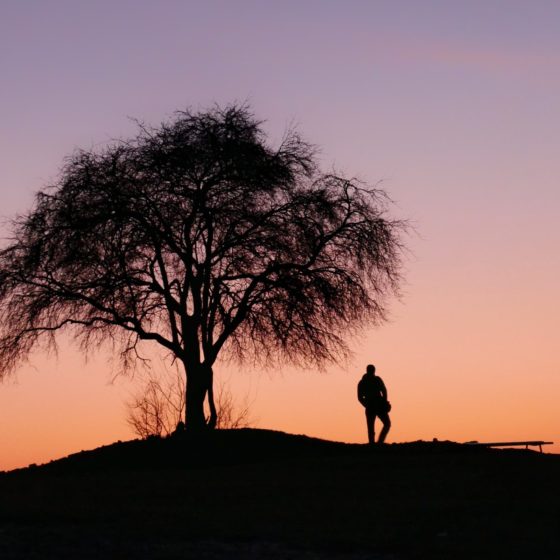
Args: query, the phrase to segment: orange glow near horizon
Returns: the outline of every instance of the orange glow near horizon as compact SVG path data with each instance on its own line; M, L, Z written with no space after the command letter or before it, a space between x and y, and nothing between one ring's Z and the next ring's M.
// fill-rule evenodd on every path
M401 318L373 331L357 343L354 360L344 367L330 367L326 372L302 371L294 368L261 372L239 370L232 366L216 366L216 381L226 383L239 403L245 399L249 403L253 426L345 442L366 442L364 412L356 397L356 386L368 362L375 363L388 388L393 408L391 415L393 425L387 443L433 439L459 441L510 441L539 439L556 442L545 448L547 452L560 452L556 426L556 399L560 382L553 363L544 358L554 340L527 340L524 348L510 340L511 333L506 330L501 341L488 333L504 331L503 325L485 324L471 311L473 324L465 320L469 313L462 309L463 324L452 330L453 320L446 323L432 306L432 324L422 330L409 322L406 312L414 303L398 305ZM86 363L76 350L64 344L59 358L33 359L33 367L22 368L17 381L7 381L0 388L0 409L8 420L0 437L0 470L40 463L82 450L136 437L126 423L126 401L135 389L135 379L120 376L112 382L112 373L101 356ZM532 376L526 376L527 362L531 358ZM438 348L438 342L445 334L446 348ZM472 332L478 323L477 336Z

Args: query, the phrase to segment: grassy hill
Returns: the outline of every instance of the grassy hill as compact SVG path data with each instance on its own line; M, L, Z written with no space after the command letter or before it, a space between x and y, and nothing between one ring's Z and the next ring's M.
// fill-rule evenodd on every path
M91 451L83 452L40 466L0 474L0 559L147 558L151 559L193 558L204 559L247 558L339 559L462 558L560 558L560 456L517 450L488 450L451 443L426 443L394 444L376 448L332 442L264 430L239 430L214 432L207 437L121 442Z

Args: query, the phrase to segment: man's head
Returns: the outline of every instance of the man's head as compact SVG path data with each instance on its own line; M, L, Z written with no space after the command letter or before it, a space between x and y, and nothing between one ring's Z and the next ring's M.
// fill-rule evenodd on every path
M366 366L366 373L370 375L375 375L375 373L376 369L374 365L370 364Z

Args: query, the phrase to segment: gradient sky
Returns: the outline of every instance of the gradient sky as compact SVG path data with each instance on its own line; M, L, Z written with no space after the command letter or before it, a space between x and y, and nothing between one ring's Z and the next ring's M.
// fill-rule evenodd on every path
M135 132L131 116L156 125L177 109L248 100L274 141L294 122L306 138L320 146L323 165L382 185L395 201L393 216L410 219L417 231L410 236L402 300L392 302L390 322L350 342L355 354L353 361L321 373L289 369L262 373L220 365L216 369L240 398L248 396L256 426L352 442L366 441L365 421L354 388L367 363L374 362L389 388L393 425L388 442L438 438L465 441L544 439L558 442L551 450L560 451L559 281L560 147L560 3L553 1L394 1L172 1L122 0L87 2L44 0L0 1L0 213L5 220L30 208L34 192L54 178L65 156L77 147L91 148ZM134 379L115 379L104 355L92 356L86 364L77 349L63 341L58 357L36 353L17 375L0 386L0 469L7 469L134 437L125 421L125 400L134 388Z

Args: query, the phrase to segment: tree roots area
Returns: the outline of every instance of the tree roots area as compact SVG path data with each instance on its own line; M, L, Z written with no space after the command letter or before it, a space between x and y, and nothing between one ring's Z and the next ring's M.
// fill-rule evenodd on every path
M533 558L560 558L560 456L522 450L492 450L445 442L421 442L376 446L343 444L264 430L241 429L117 443L46 464L0 474L0 558L6 560L123 558L146 559L284 559Z

